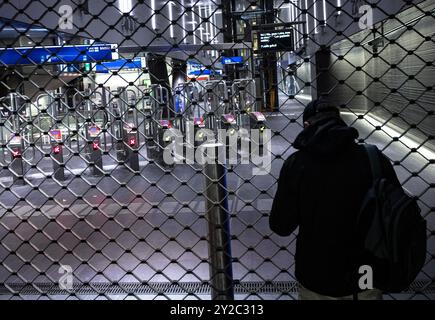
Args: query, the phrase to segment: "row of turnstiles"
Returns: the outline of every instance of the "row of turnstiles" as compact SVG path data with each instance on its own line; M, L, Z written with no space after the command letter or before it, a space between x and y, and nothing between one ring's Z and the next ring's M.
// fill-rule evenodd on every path
M260 129L261 133L266 127L266 117L256 109L255 81L251 79L239 79L229 83L219 80L179 83L170 90L165 86L155 84L148 87L123 87L113 91L104 87L88 88L83 91L65 91L47 92L38 96L34 101L16 92L0 99L1 104L0 139L2 143L2 155L3 169L7 165L16 183L23 181L27 166L32 165L48 155L52 160L53 177L57 180L66 180L65 164L71 156L78 156L86 160L92 175L104 175L104 156L110 155L119 164L125 164L131 171L140 172L140 156L142 147L147 160L163 164L163 151L172 142L175 135L180 134L186 136L190 134L192 129L195 137L201 136L201 129L206 129L216 132L220 129L224 129L231 134L235 134L241 129ZM167 133L174 130L174 134Z

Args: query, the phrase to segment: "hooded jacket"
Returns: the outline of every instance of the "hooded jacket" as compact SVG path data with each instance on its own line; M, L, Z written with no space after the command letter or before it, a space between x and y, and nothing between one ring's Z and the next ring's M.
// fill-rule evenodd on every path
M295 275L300 284L312 291L328 296L339 297L353 294L356 289L353 280L355 273L355 256L359 255L354 246L354 225L363 200L372 182L369 160L364 147L354 142L358 137L358 132L355 128L349 127L339 118L333 117L321 120L303 130L296 138L293 145L297 151L286 160L281 170L276 194L273 203L269 221L271 230L282 236L289 236L299 227L296 244L295 263ZM381 155L383 175L393 183L400 185L391 163L385 156Z

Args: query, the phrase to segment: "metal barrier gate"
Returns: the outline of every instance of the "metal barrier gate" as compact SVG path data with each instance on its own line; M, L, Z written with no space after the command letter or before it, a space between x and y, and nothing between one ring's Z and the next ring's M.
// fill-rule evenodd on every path
M358 129L360 142L376 143L391 160L405 189L417 197L427 224L427 263L411 287L401 294L384 294L385 299L435 299L435 162L434 23L435 1L338 1L334 0L228 1L116 1L100 0L78 4L67 1L50 6L44 1L20 1L0 1L0 34L14 33L13 37L0 36L0 285L0 299L73 299L298 299L298 284L294 275L294 256L297 233L283 239L269 229L268 219L280 169L285 159L294 152L293 141L303 127L302 110L315 97L328 96L341 110L344 121ZM252 162L252 154L229 150L230 141L258 152L261 162ZM210 154L221 156L220 161L202 162ZM218 131L225 129L228 136L215 138ZM256 146L251 129L259 130Z

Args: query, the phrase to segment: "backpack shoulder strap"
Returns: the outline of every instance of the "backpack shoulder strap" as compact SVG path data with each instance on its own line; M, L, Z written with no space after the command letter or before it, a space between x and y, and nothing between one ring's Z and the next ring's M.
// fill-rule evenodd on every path
M382 177L382 172L380 162L381 161L378 148L374 145L368 144L364 144L365 149L369 159L373 180L376 180Z

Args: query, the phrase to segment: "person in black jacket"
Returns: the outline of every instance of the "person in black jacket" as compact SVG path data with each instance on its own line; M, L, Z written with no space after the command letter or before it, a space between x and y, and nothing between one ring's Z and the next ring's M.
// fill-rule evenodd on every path
M351 299L357 291L359 299L382 299L382 293L376 289L363 292L356 287L355 274L355 257L363 254L355 249L354 225L363 200L372 182L369 159L364 147L355 142L359 135L355 128L347 126L340 116L339 110L325 100L312 101L305 109L303 115L304 129L296 138L293 145L297 151L286 160L281 170L276 194L273 203L269 221L271 230L281 236L289 236L299 227L296 244L295 263L295 275L301 286L299 299ZM381 166L384 176L392 182L401 185L390 162L383 154Z

